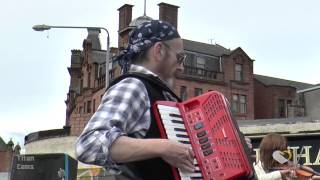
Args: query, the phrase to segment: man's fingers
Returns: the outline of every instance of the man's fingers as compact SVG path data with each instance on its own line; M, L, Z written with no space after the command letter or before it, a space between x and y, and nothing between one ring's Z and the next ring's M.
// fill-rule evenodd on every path
M188 163L185 163L181 164L182 165L178 168L180 169L184 172L188 172L191 173L195 171L195 166L192 164Z
M188 148L188 160L191 161L189 162L193 164L194 160L194 156L195 158L194 153L191 148Z

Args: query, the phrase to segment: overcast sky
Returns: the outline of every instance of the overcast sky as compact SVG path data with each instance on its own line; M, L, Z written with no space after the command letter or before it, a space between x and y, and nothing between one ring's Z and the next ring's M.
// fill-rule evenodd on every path
M111 46L117 46L117 37L119 15L117 9L126 3L133 5L133 18L143 15L143 0L66 0L31 0L27 1L12 0L1 2L0 20L1 24L0 33L1 40L0 47L0 81L2 85L0 89L0 135L6 142L12 137L14 142L20 141L23 145L23 138L26 134L42 130L61 128L65 125L65 103L70 77L66 68L70 66L71 49L82 49L82 43L87 34L86 30L72 29L54 29L44 32L37 32L32 30L32 26L36 24L62 25L69 26L94 26L105 27L110 31ZM147 0L147 15L158 20L158 3L164 2L179 6L178 29L183 38L206 43L217 43L227 48L234 49L240 46L254 61L254 73L291 80L314 84L320 83L320 20L319 1L315 0L259 0L226 0L222 1L214 0L191 1L179 0ZM106 47L106 34L102 31L101 38L102 48Z

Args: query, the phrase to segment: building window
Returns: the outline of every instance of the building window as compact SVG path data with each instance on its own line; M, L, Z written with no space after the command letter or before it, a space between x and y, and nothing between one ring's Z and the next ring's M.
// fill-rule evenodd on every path
M285 100L283 99L279 99L278 102L278 108L279 116L280 118L284 118L285 116L286 111L285 108Z
M287 107L286 105L287 109L286 107L287 111L286 109L287 113L286 111L286 117L287 117L291 116L289 115L292 114L292 100L287 100Z
M91 113L91 101L87 101L87 113Z
M194 96L198 96L202 94L203 92L201 88L195 88L194 95Z
M89 71L88 76L88 82L87 80L88 84L87 87L90 88L91 86L91 73Z
M180 89L180 98L184 101L185 99L186 101L188 97L187 93L187 89L186 86L181 86Z
M83 107L81 105L79 108L79 114L83 114Z
M246 96L242 95L240 95L240 112L241 114L245 114L247 111L247 100Z
M235 64L235 80L238 81L243 81L243 65L241 64Z
M205 59L203 57L199 57L198 55L196 62L197 74L200 75L204 75L205 65Z
M233 112L234 112L238 114L246 114L247 112L247 97L244 95L234 94L232 97L232 108Z
M103 65L99 64L98 67L98 78L99 78L105 75L103 69Z
M93 111L97 110L95 108L95 99L93 99Z

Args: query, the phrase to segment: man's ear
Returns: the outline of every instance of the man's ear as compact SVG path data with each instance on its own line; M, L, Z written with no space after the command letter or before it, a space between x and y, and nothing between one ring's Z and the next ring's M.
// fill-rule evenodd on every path
M158 42L154 44L153 53L154 56L156 60L160 60L163 59L164 55L165 57L165 52L163 48L163 46L161 42Z

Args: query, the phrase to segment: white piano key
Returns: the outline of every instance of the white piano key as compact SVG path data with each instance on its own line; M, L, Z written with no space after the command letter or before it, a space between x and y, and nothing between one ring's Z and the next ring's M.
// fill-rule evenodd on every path
M161 115L161 119L162 119L166 121L172 120L176 120L182 122L183 122L183 119L182 118L169 116L168 114L163 114Z
M171 137L168 139L175 140L181 142L189 142L187 143L191 144L189 140L184 138Z
M179 140L183 141L187 141L190 142L190 139L187 137L183 137L175 135L177 134L168 133L167 136L171 138L169 139Z
M162 124L166 127L164 128L168 128L172 129L177 128L182 129L186 131L186 129L184 125L185 124L175 123L174 123L170 121L171 122L166 122Z
M166 129L167 135L169 134L173 134L178 135L188 136L187 132L177 131L176 131L173 129L166 128L168 129Z
M202 177L202 174L200 173L194 173L180 172L180 176L183 177Z
M184 124L183 120L180 118L174 117L170 117L165 115L164 114L161 118L164 124L165 123L169 123L180 124ZM173 122L176 121L178 122Z
M183 139L191 139L189 137L182 134L176 134L178 133L168 131L167 134L169 136Z
M174 126L172 127L177 128L186 129L184 125L182 124L174 123L170 124L170 125L166 123L166 125L164 122L164 126L168 127L169 126Z
M196 171L200 171L200 167L198 166L196 166L195 169Z
M185 128L184 123L182 118L176 116L181 116L181 114L178 108L176 107L169 106L163 105L158 105L159 113L160 111L160 116L162 120L168 139L179 141L181 142L181 141L190 143L190 140ZM178 170L181 178L181 180L192 180L193 177L195 177L203 179L202 175L203 174L199 173L200 169L198 163L196 159L194 159L195 171L199 171L193 173L181 172L181 170ZM183 129L184 131L175 130L175 128ZM180 135L185 136L187 137L176 137ZM191 144L187 144L187 145L191 147ZM173 121L178 121L176 122L171 122ZM176 115L171 115L174 114Z
M176 107L169 106L163 105L158 105L158 109L161 111L171 111L173 113L179 113L180 115L180 112L178 108Z
M181 180L192 180L191 177L181 177Z
M177 112L165 111L160 111L161 113L161 115L169 116L170 117L175 117L180 118L183 116L181 114Z
M167 111L160 111L161 113L161 115L163 115L171 117L181 118L182 116L180 113Z

